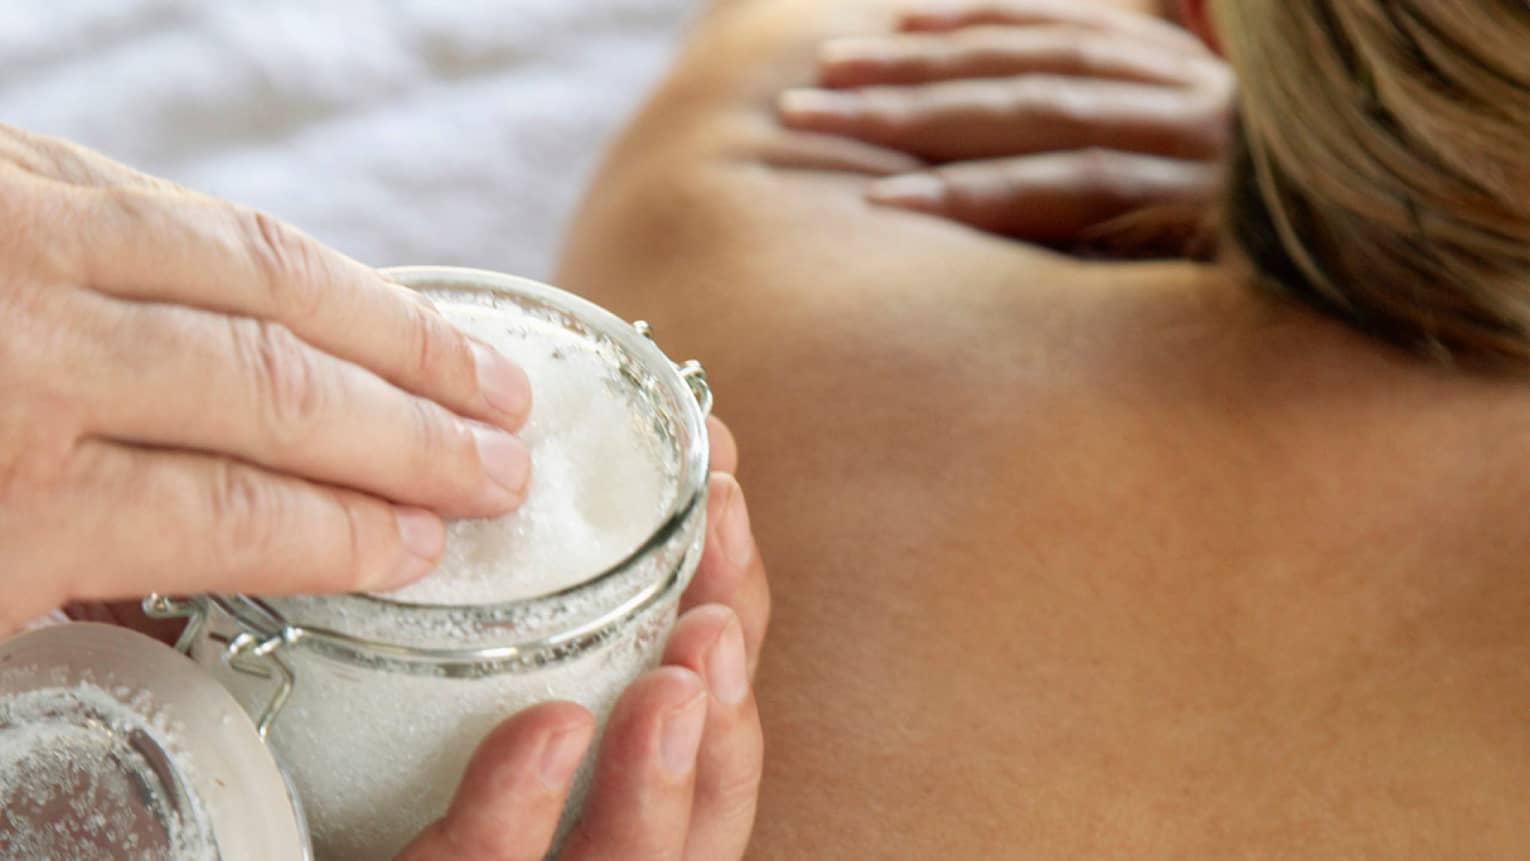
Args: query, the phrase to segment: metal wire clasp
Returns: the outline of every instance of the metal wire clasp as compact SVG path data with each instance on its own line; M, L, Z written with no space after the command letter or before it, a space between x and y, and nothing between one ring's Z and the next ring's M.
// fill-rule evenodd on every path
M209 632L208 639L224 645L222 658L229 667L239 673L267 680L276 679L276 689L256 721L256 728L262 740L267 737L270 728L288 700L295 685L295 674L276 652L302 639L303 630L286 622L274 613L267 613L263 622L268 622L260 632L243 631L231 638L216 632ZM190 658L193 643L206 626L210 604L230 600L207 595L196 599L174 598L152 593L142 601L142 608L147 616L162 619L186 618L187 622L174 647Z
M141 607L146 616L156 619L185 619L187 623L180 634L173 648L189 657L191 646L207 621L205 607L196 601L152 593L142 600Z
M705 370L698 360L688 360L682 363L672 363L677 372L687 385L698 402L703 416L710 415L713 405L713 394L707 381ZM647 321L639 320L632 323L633 328L643 337L658 346L653 332L652 327Z
M256 729L262 740L267 737L270 727L287 703L295 684L295 674L276 652L298 640L302 630L288 626L274 636L262 639L249 632L242 632L226 643L224 657L230 667L240 673L267 680L276 679L276 688L266 706L256 721Z

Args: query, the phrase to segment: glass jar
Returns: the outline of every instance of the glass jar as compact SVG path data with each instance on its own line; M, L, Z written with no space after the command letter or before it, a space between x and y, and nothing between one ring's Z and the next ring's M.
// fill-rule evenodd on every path
M621 562L569 588L499 604L468 606L410 604L371 595L258 598L240 595L148 599L150 613L191 619L180 646L226 686L249 713L295 784L313 834L316 858L388 858L444 811L475 746L504 718L534 703L563 698L585 705L602 721L619 694L636 676L656 665L675 617L677 601L699 562L705 533L708 448L704 422L712 400L699 364L673 365L653 343L644 324L630 325L578 297L530 281L476 270L415 267L388 271L390 277L440 302L484 303L555 325L610 364L610 395L626 399L666 459L666 499L658 528ZM577 777L560 835L576 816L592 765L587 760Z

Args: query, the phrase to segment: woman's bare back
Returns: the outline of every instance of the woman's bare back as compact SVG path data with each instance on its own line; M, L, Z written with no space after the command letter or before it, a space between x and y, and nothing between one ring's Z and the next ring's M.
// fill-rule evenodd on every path
M797 81L818 37L877 24L881 5L733 1L708 15L672 79L618 147L575 228L561 281L655 327L670 352L704 359L741 446L756 530L774 573L775 623L760 677L769 748L756 858L1027 857L1526 857L1523 809L1530 793L1530 532L1519 524L1530 495L1530 387L1425 367L1304 312L1253 296L1222 270L1185 264L1085 264L926 219L864 207L855 175L767 167L785 152L831 166L874 165L879 154L778 131L768 119L768 94Z

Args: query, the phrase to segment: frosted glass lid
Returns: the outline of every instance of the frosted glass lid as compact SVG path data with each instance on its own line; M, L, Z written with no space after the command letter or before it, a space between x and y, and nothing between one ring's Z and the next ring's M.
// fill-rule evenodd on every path
M0 643L0 859L92 858L143 861L299 859L310 857L305 827L277 764L232 696L191 662L163 644L121 627L80 623L46 628Z

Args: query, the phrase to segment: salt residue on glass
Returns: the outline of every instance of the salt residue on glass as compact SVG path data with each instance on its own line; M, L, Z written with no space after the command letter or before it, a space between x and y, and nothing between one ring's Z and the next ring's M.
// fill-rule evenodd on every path
M673 495L673 477L666 468L665 452L654 434L651 413L635 402L618 369L581 336L513 307L443 302L437 307L459 328L499 350L526 370L532 386L533 404L530 419L518 435L532 453L533 473L526 501L518 511L497 519L456 521L449 526L446 554L433 575L383 597L399 602L438 605L482 605L525 599L571 587L619 563L642 545L658 526Z
M602 724L615 700L633 678L657 664L676 613L671 601L636 620L620 639L540 671L473 678L448 678L404 674L342 664L300 649L285 656L298 679L293 694L271 729L271 741L298 788L312 832L317 861L391 858L446 810L473 752L494 727L522 709L547 700L573 700L589 708ZM238 687L235 694L252 709L262 708L269 698L269 685L216 667L213 672ZM592 754L576 776L568 810L577 810L590 781ZM573 823L566 815L561 832Z
M77 685L41 688L0 697L0 859L98 858L143 861L176 861L217 857L205 811L185 778L189 764L178 758L176 737L165 714L153 708L146 695L118 688L110 692L87 681Z

